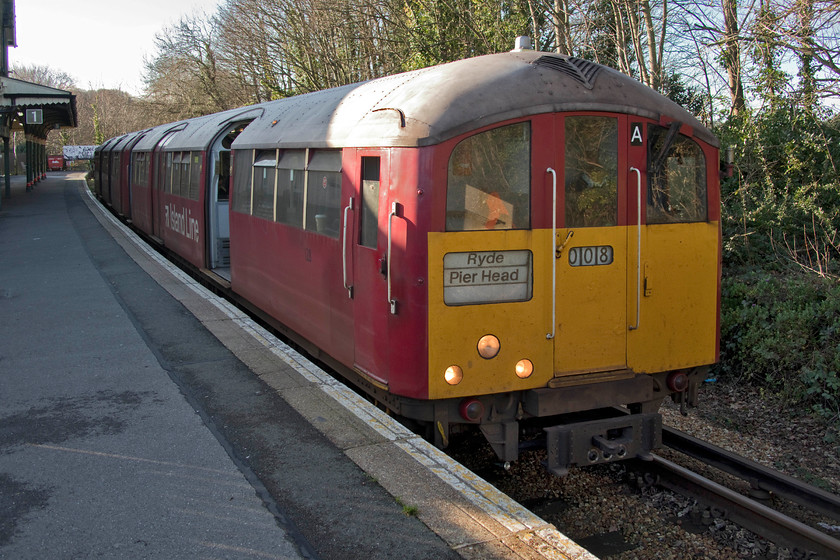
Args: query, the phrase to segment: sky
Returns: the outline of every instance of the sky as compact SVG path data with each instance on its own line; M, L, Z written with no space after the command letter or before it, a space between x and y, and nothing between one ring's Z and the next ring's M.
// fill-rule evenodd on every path
M64 72L74 77L78 89L118 88L134 95L140 95L143 89L144 57L149 59L154 52L154 36L166 26L177 22L181 16L199 13L213 14L220 0L15 0L17 48L9 47L10 67L36 64Z

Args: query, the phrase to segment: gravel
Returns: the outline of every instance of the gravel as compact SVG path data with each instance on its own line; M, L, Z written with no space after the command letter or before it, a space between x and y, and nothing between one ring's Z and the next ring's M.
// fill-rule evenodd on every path
M624 463L572 469L564 479L553 476L542 467L545 451L527 451L506 472L497 464L492 450L481 441L470 439L452 445L454 457L601 558L613 560L688 559L726 560L745 558L785 560L796 556L725 520L719 512L709 510L689 499L650 485L644 474L630 472ZM835 493L840 493L840 438L838 427L813 416L792 411L771 398L759 398L758 392L717 384L706 384L701 391L700 407L683 417L677 406L667 401L661 411L666 424ZM825 531L840 537L837 521L823 520ZM720 482L731 478L721 472L711 476ZM661 454L672 460L679 458L666 449Z

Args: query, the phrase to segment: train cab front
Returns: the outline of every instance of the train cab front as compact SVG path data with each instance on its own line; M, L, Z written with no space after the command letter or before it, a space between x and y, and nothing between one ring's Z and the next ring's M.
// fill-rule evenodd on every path
M437 443L445 445L452 425L478 425L502 462L516 460L524 432L538 432L548 448L548 468L561 476L572 465L585 465L646 456L661 443L660 403L669 396L685 405L694 404L706 368L718 355L719 221L716 147L695 137L680 123L655 122L623 113L548 113L487 128L455 139L447 147L445 228L428 236L429 279L428 304L429 398L441 403L435 419Z

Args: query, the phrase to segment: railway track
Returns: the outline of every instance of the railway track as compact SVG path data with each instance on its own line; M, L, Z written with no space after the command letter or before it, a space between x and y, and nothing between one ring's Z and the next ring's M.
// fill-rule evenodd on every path
M644 469L652 475L654 482L681 494L688 494L702 503L713 508L721 516L777 544L791 549L795 558L832 559L840 558L840 540L768 506L774 497L783 498L819 515L840 521L840 497L832 494L671 428L665 427L663 431L663 445L750 483L750 497L717 483L673 462L657 456Z

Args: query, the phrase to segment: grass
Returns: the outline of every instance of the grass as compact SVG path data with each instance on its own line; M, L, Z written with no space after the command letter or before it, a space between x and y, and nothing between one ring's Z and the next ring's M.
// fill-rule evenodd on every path
M402 507L403 514L409 517L416 517L418 514L418 510L417 506L405 504L400 497L395 497L396 503Z

